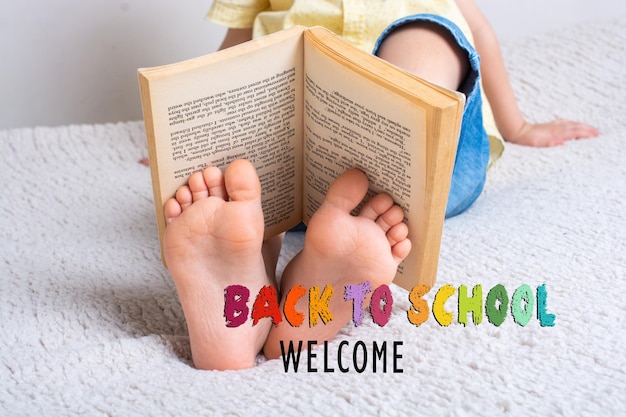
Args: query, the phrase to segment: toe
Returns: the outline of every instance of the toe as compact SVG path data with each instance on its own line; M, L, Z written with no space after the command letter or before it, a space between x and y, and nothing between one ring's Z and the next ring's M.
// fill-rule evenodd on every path
M221 170L217 167L209 167L202 171L202 175L205 183L208 188L208 192L210 196L221 198L225 200L228 198L226 191L224 180L224 176Z
M359 215L368 219L375 221L383 214L389 210L394 204L392 198L388 194L382 193L376 195L367 201L360 210Z
M176 192L176 196L175 197L181 208L181 210L185 210L187 208L191 205L193 201L193 197L192 192L188 186L184 185L179 188Z
M403 222L404 218L404 213L400 206L396 205L392 205L390 208L383 213L377 218L376 222L382 230L386 232L395 226Z
M410 240L405 239L392 246L391 251L392 251L392 255L394 259L398 264L404 260L409 254L412 246Z
M178 201L174 198L169 198L165 204L164 209L164 213L166 221L168 224L178 217L182 212L181 206Z
M194 172L190 177L188 181L188 185L190 190L192 194L192 200L197 201L209 197L209 188L205 182L204 177L202 172Z
M224 175L225 189L227 194L232 201L255 201L260 198L261 192L261 187L259 178L253 165L248 160L236 160L229 165L226 170Z
M350 212L358 206L367 193L368 187L368 180L366 175L361 170L355 169L350 169L339 176L330 186L325 199L324 203L332 205L345 212Z
M408 233L408 226L404 223L398 223L389 229L386 233L387 238L390 246L394 246L394 245L407 239Z
M386 235L388 241L391 247L391 252L394 259L398 264L409 255L412 246L411 242L408 238L408 226L404 223L398 223L389 229Z

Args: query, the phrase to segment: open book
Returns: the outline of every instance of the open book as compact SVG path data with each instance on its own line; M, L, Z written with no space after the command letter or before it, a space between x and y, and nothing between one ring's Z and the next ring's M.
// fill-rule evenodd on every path
M302 221L307 222L319 206L330 183L345 170L356 166L368 175L371 193L386 191L405 211L412 251L399 268L394 282L407 290L418 284L433 286L436 277L443 224L464 103L463 95L430 84L352 46L326 29L296 27L208 55L179 63L138 70L158 226L161 239L165 228L163 205L187 179L191 173L210 165L223 168L234 159L245 158L253 163L260 177L267 237L286 231Z

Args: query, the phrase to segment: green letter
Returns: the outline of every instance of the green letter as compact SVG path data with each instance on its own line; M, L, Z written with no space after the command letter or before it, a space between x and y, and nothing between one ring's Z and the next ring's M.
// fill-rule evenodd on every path
M485 309L488 321L496 326L500 326L504 321L506 317L509 301L506 289L501 283L492 288L487 295ZM496 301L500 302L498 309L495 305Z
M467 292L467 287L463 285L460 286L458 292L458 321L465 326L467 325L467 313L471 311L473 316L473 322L476 326L482 322L482 286L479 284L474 286L472 293L472 297L468 297Z
M511 310L514 321L521 326L527 325L533 313L534 301L533 292L529 285L523 284L515 291L511 299ZM524 307L522 307L522 299L525 303Z

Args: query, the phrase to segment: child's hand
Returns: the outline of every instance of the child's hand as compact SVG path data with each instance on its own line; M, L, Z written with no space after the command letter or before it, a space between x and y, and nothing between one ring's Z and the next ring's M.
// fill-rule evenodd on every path
M518 130L517 134L510 138L506 141L522 145L538 147L547 147L560 145L564 144L566 140L595 137L599 135L599 131L593 127L582 123L561 119L550 122L539 124L533 124L525 122L521 129Z

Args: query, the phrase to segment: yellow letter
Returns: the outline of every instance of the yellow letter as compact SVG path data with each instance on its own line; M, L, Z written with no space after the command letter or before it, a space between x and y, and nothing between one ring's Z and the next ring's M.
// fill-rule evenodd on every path
M455 289L451 284L446 284L438 290L433 301L433 314L437 322L442 326L446 327L450 325L452 321L453 317L452 313L444 309L445 304L450 297L455 293Z
M334 291L333 287L330 285L326 285L320 297L319 286L310 287L309 291L309 328L318 324L318 314L322 321L326 324L334 318L329 308L329 303Z

